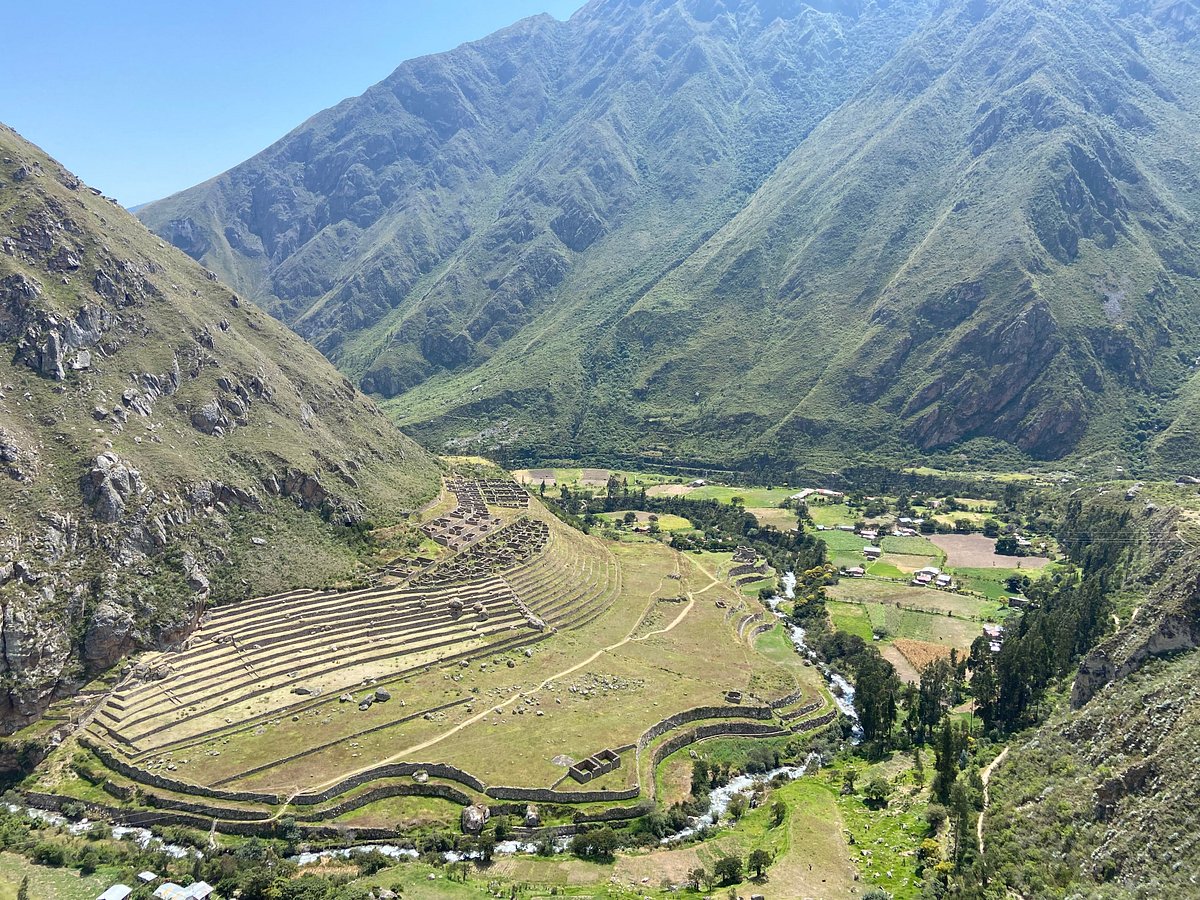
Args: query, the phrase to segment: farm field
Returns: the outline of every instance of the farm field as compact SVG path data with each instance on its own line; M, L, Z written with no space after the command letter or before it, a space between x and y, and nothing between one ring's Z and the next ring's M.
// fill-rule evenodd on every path
M668 532L692 530L694 525L687 519L673 514L658 514L657 521L659 528L663 531ZM599 518L611 523L621 523L625 515L624 511L599 514ZM636 523L640 525L648 525L652 514L645 511L635 511Z
M886 630L888 640L904 638L926 642L965 651L982 630L978 623L949 616L899 609L894 606L874 602L848 603L829 601L827 607L832 621L837 629L859 636L870 642L876 629Z
M78 871L66 868L54 868L34 864L24 856L5 851L0 854L0 900L16 900L22 879L28 876L30 900L42 898L57 900L93 900L115 881L114 876L103 868L90 876L81 876Z
M548 489L565 486L573 489L588 488L601 495L611 474L623 481L627 481L631 488L642 486L650 488L656 485L676 484L683 486L686 480L679 476L671 476L660 473L594 468L553 468L516 469L512 473L513 478L535 494L544 480Z
M960 535L933 535L930 540L945 552L947 564L956 568L998 568L1035 570L1046 566L1050 561L1043 557L1020 557L999 555L995 553L995 541L980 534Z
M991 600L952 592L886 582L874 579L856 579L842 578L839 583L826 589L831 599L855 603L873 602L915 608L920 611L943 615L948 614L964 618L973 618L983 621L993 618L1004 609L1004 605Z
M823 525L829 527L835 527L839 525L852 525L856 520L856 513L841 503L810 503L807 508L815 525Z
M755 516L760 526L770 525L782 531L794 530L797 526L797 518L794 510L778 507L750 507L745 510Z

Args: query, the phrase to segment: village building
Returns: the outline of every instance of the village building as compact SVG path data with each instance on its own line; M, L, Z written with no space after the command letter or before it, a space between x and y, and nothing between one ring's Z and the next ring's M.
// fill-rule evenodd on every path
M209 900L214 897L214 888L201 880L185 887L172 882L167 882L159 886L154 892L152 896L158 900Z
M98 896L96 900L127 900L132 893L132 888L123 884L116 884L111 886Z
M865 568L858 566L853 566L845 570L846 575L853 578L861 578L865 576Z
M989 639L989 649L994 653L999 652L1003 644L1004 638L1004 630L1002 625L988 623L983 626L984 635Z
M882 548L875 546L866 546L863 550L863 554L867 559L872 561L880 559L883 553Z
M943 573L935 577L935 583L937 587L948 589L953 587L953 582L950 575Z

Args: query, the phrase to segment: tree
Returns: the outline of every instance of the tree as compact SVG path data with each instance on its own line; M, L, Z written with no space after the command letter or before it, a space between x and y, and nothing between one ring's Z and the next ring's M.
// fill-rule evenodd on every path
M857 770L853 769L847 769L843 776L843 782L841 790L841 794L845 796L854 794L857 776Z
M506 840L509 836L511 832L511 828L509 819L507 815L500 815L493 818L493 823L495 839L498 842Z
M763 849L759 848L750 853L747 863L747 868L753 871L755 879L761 879L763 876L763 870L771 864L772 860L770 853Z
M868 802L884 806L891 791L891 786L885 779L880 776L876 776L864 787L863 796Z
M896 719L901 684L894 667L875 651L857 656L857 670L855 674L855 690L854 704L866 741L881 740L887 742Z
M634 524L636 522L637 518L636 512L631 510L625 512L622 518L623 523L627 526Z
M1010 534L1002 536L996 540L994 551L997 555L1013 556L1017 555L1019 547L1016 536Z
M773 827L777 827L781 825L785 819L787 814L787 806L785 802L781 800L777 800L772 804L771 811L771 819Z
M730 816L734 821L738 821L742 817L746 810L747 804L746 797L742 794L736 794L731 799L728 806L728 811Z
M489 832L485 832L480 834L477 840L477 848L479 851L482 863L490 863L493 857L496 843L496 839L493 833Z
M730 885L742 881L743 864L740 857L729 856L719 859L714 866L714 874L721 885Z

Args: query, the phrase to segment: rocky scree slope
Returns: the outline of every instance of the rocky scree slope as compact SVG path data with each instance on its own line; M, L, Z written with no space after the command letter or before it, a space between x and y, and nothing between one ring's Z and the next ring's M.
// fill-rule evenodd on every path
M0 728L7 732L34 720L48 704L140 646L166 646L186 636L207 604L269 590L325 584L355 571L355 524L396 522L437 491L437 465L312 348L182 254L149 233L138 221L8 129L0 125L0 342L6 350L0 380Z

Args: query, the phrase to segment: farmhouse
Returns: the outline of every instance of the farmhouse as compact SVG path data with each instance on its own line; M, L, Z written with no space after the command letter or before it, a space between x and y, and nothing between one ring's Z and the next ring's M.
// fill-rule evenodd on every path
M935 583L937 587L948 589L953 587L952 579L950 575L943 573L936 576Z
M864 528L858 532L860 536L869 541L874 541L878 538L879 534L878 530L875 528Z
M132 893L132 888L123 884L116 884L111 886L98 896L96 900L126 900Z
M854 566L846 569L845 574L850 577L855 578L861 578L865 576L865 568L858 566Z
M912 584L918 586L928 586L932 581L932 576L925 572L919 572L914 574L912 581Z
M864 556L869 560L877 560L881 557L883 552L881 548L877 546L866 546L863 550Z

